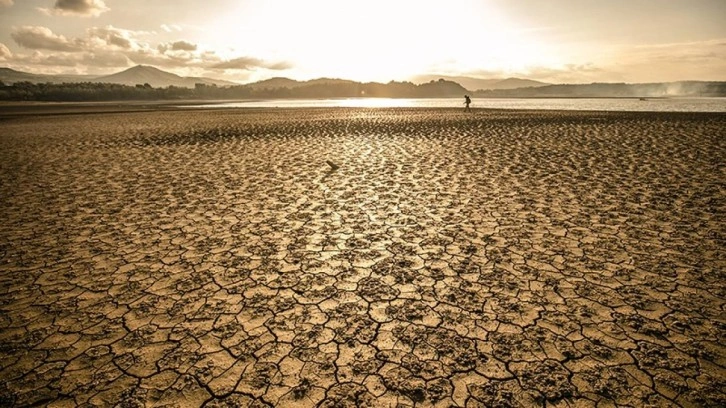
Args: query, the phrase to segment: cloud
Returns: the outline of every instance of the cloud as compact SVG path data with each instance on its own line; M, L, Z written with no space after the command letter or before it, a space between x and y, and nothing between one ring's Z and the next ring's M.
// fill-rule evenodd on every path
M704 41L639 45L616 45L604 48L599 52L595 61L583 63L575 63L547 66L530 66L518 71L469 73L473 76L484 77L495 77L514 76L554 83L624 82L631 83L668 82L686 80L705 80L722 81L726 80L726 37Z
M513 73L513 76L517 76L553 83L586 83L602 81L621 81L624 79L617 74L607 72L605 69L592 63L585 63L583 64L566 64L559 66L534 66L520 72Z
M55 64L61 66L87 65L92 66L116 66L123 67L129 64L128 54L150 49L149 45L139 41L136 37L145 33L121 29L112 26L88 28L85 38L76 38L70 39L54 33L48 27L30 26L24 26L14 30L10 35L18 45L35 51L32 56L22 55L16 55L12 61L21 61L26 63L46 66ZM48 55L38 52L44 50L54 51L54 55Z
M184 73L193 76L210 70L217 73L221 70L231 70L234 75L239 76L258 69L283 70L292 67L288 62L272 61L250 57L244 57L223 61L214 51L201 49L198 44L182 39L158 44L151 44L147 41L155 33L127 30L109 25L102 27L89 27L83 36L70 38L53 32L50 28L39 26L25 26L13 29L11 36L15 42L23 48L30 49L32 53L12 53L0 43L0 60L4 60L11 64L33 70L32 66L43 67L43 71L57 71L61 69L70 69L83 72L92 72L100 68L104 70L125 68L132 64L154 65L160 68Z
M12 58L13 54L12 53L5 44L1 43L0 44L0 60L4 60Z
M169 51L197 51L197 45L186 41L175 41L177 42L161 44L158 46L158 50L162 53Z
M82 38L75 38L69 39L62 35L53 33L49 28L40 26L24 26L16 29L10 34L16 43L23 47L36 50L48 50L66 52L134 50L148 48L150 46L136 38L147 33L131 31L109 26L104 27L93 27L86 30L86 36Z
M129 31L116 28L112 26L107 26L105 27L94 27L87 30L88 36L93 39L98 39L102 41L107 45L114 46L125 49L130 49L134 44L132 37L133 33Z
M483 69L472 71L442 71L449 75L456 76L472 77L482 79L501 79L513 77L518 78L536 80L551 83L584 83L602 81L601 76L608 74L603 68L592 63L586 63L582 64L567 64L556 66L530 66L516 70L507 70ZM622 80L622 78L608 78L608 80Z
M726 39L718 39L705 41L682 43L672 43L652 45L647 45L628 47L621 50L620 53L630 61L651 62L658 62L662 61L673 62L680 62L684 59L694 61L726 60Z
M0 0L0 7L9 7L13 5L14 3L14 1L12 0Z
M269 62L260 59L249 57L240 57L234 59L221 62L210 66L209 68L215 69L232 70L251 70L259 68L264 68L272 70L284 70L292 68L292 64L285 62Z
M262 67L271 70L285 70L293 68L293 64L288 62L282 61L281 62L271 63Z
M162 24L160 27L166 32L178 32L182 31L182 27L178 25L173 24L169 25L165 24Z
M220 69L228 69L249 70L254 68L260 65L263 61L254 58L246 57L242 57L230 60L221 62L213 65L209 68Z
M610 71L618 73L629 82L656 82L698 79L703 80L726 80L726 38L705 41L618 47L614 49L606 67Z
M68 71L63 69L58 69L61 67L74 67L79 72L87 72L88 67L116 68L129 66L129 60L125 55L115 52L105 52L101 51L97 52L75 53L51 53L47 54L40 51L35 51L31 54L17 54L8 62L12 62L14 66L22 67L26 70L33 71L37 71L37 66L47 67L41 71L50 72Z
M80 62L81 63L87 66L100 67L106 67L110 68L117 67L124 67L129 65L129 60L126 55L116 52L109 52L97 51L95 52L84 53Z
M13 40L20 46L31 49L42 49L55 51L72 52L82 51L82 41L72 41L61 35L56 35L49 28L38 26L23 26L11 33Z
M76 66L84 57L80 54L63 54L55 53L47 55L39 51L35 51L29 58L22 58L20 59L35 65L42 65L56 67L62 66L65 67L69 67Z
M56 0L54 7L52 9L42 8L37 8L45 14L62 15L74 15L88 17L92 16L96 17L109 10L103 0Z

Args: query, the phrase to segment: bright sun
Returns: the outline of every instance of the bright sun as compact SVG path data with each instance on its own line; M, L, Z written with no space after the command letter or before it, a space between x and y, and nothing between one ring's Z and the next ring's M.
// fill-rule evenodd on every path
M301 78L327 76L367 81L380 81L399 80L423 72L493 70L520 70L529 65L549 63L544 46L526 35L527 31L513 25L494 7L484 1L468 0L451 0L432 7L433 2L376 0L359 3L324 0L310 0L305 2L291 1L283 8L276 2L246 2L237 10L214 22L215 31L206 33L205 41L220 51L219 54L259 56L271 60L283 60L292 63L294 67L290 72Z

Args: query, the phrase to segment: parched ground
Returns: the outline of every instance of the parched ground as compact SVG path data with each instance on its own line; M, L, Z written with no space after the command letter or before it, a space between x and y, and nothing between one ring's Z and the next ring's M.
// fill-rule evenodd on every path
M169 111L51 115L6 114L0 118L0 405L110 405L335 407L436 406L498 407L521 406L726 406L726 194L726 114L474 111L423 109L340 109Z

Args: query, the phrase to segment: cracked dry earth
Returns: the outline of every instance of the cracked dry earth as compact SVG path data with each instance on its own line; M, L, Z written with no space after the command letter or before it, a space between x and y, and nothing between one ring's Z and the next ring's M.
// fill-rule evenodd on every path
M228 406L335 407L437 406L495 407L726 406L724 245L726 114L475 111L474 115L443 109L282 109L260 110L161 111L4 117L0 124L0 406Z

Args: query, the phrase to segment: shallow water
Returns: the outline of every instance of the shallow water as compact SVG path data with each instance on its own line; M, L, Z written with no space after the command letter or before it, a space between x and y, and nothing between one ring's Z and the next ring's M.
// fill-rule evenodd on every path
M635 98L544 98L522 99L474 99L471 108L507 109L565 110L600 111L687 112L726 112L726 98L657 98L642 100ZM293 99L251 100L223 103L196 105L191 107L204 108L267 108L272 107L287 108L310 107L391 107L454 108L463 107L463 98L333 98L331 99Z

